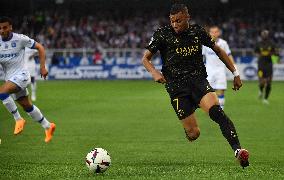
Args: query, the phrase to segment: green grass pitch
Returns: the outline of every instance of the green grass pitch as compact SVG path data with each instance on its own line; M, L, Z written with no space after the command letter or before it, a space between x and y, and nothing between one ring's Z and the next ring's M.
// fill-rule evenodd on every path
M34 123L22 110L21 113L27 121L24 132L18 136L13 136L14 120L1 103L0 108L0 137L2 141L0 148L0 179L47 179L51 180L58 179L284 179L284 82L274 82L270 99L270 105L264 105L257 98L258 93L257 82L245 82L243 88L238 93L228 89L226 96L225 112L231 117L237 129L242 146L250 151L250 160L251 166L243 170L236 162L232 151L215 123L201 110L196 111L201 131L201 136L196 142L190 143L186 140L183 130L172 108L167 94L162 86L151 81L47 81L38 83L38 97L36 104L48 119L57 123L57 128L53 141L48 144L44 144L44 131L38 123ZM111 154L112 166L103 174L98 175L90 174L85 165L85 156L93 147L103 147Z

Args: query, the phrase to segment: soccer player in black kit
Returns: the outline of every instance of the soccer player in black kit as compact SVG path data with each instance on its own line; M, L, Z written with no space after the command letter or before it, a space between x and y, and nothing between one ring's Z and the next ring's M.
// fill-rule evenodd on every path
M276 53L275 52L275 47L273 43L269 39L269 33L266 29L261 32L261 36L262 40L256 45L255 52L257 53L258 57L258 67L259 87L260 90L259 95L259 99L263 99L263 103L268 104L269 104L268 99L271 89L271 85L273 73L273 64L271 56ZM263 98L263 92L265 86L265 94Z
M242 85L239 74L227 55L220 47L216 45L214 41L201 26L189 24L190 17L187 6L183 4L175 4L171 6L170 19L171 26L166 26L155 31L151 40L145 51L142 62L145 67L151 74L153 78L156 82L165 84L166 89L170 96L172 105L184 128L186 136L189 141L194 141L199 137L200 132L194 112L199 107L209 114L210 118L219 125L223 135L227 140L234 151L237 159L242 167L249 166L248 158L249 154L247 150L241 148L235 127L233 123L223 111L219 104L216 94L206 79L207 75L205 66L203 62L202 51L202 45L209 47L215 52L227 67L234 75L233 90L238 90ZM161 74L151 63L151 59L157 51L160 51L163 65Z

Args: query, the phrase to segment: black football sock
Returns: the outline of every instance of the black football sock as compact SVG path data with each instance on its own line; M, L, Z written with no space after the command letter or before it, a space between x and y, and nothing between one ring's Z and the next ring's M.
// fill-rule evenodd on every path
M267 84L265 94L265 99L268 99L269 96L271 91L271 84Z
M230 145L233 150L236 151L237 149L241 149L241 148L237 134L233 123L226 115L222 109L219 105L213 105L209 110L209 115L212 120L219 124L221 130L224 137L226 138Z

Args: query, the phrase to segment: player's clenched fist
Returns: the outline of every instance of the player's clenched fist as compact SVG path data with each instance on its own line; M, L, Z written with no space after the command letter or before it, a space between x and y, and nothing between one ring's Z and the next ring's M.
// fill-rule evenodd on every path
M235 76L234 79L233 86L234 84L233 90L235 90L235 91L240 89L242 86L242 80L241 82L240 76Z
M43 68L40 68L40 69L41 78L42 76L45 80L48 74L48 72L45 67L41 67Z

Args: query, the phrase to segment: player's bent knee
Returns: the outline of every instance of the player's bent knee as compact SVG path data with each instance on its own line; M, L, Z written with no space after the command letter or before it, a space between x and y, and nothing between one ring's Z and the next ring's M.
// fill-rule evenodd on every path
M200 135L200 130L197 126L196 128L193 128L189 130L185 130L186 138L191 142L197 140Z

